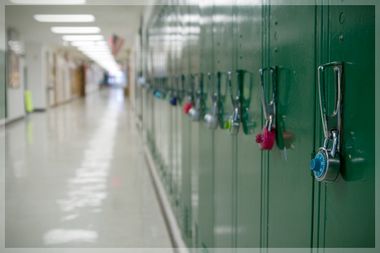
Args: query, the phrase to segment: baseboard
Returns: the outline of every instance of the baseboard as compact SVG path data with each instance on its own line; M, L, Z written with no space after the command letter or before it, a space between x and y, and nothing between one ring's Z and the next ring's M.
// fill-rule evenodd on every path
M47 109L45 108L36 108L32 111L35 112L46 112Z
M3 127L8 125L19 121L25 118L26 116L27 115L24 115L10 119L6 119L8 118L0 120L0 126L2 126Z
M175 217L175 215L171 207L170 202L166 193L165 189L159 176L157 172L158 170L155 164L151 153L149 149L145 143L144 145L144 150L145 156L149 166L150 173L158 198L161 207L163 212L164 218L168 227L169 232L173 245L174 250L179 253L189 253L189 250L186 245L182 237L180 228Z

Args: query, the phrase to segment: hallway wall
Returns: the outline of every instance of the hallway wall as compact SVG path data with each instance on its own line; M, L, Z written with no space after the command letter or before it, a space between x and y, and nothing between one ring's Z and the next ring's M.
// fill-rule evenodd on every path
M27 75L27 89L31 91L34 109L41 110L46 110L48 107L47 93L47 89L46 56L45 58L46 50L43 44L39 43L32 42L28 42L26 45L26 53Z
M24 97L24 85L25 77L24 72L25 62L25 58L21 57L23 58L20 58L19 73L20 77L20 86L17 88L13 88L9 87L8 83L6 83L6 96L7 96L6 100L7 120L10 121L24 117L26 114L25 110Z
M5 26L6 32L5 34L6 38L6 54L5 58L6 62L5 76L6 96L6 121L12 121L21 118L25 116L24 96L25 74L25 60L24 49L25 45L24 43L22 34L19 33L19 31L9 26ZM10 82L13 80L13 83Z

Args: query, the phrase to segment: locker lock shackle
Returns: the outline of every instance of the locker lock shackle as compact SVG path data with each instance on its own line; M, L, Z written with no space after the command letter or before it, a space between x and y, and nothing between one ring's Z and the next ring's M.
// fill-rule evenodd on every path
M262 109L264 114L265 122L262 133L256 135L256 142L260 145L261 149L266 150L270 150L273 148L276 136L275 130L276 116L277 92L277 73L278 69L276 65L275 67L262 68L259 70L261 86L261 97ZM264 76L266 71L270 72L272 81L271 94L271 100L267 101L265 94L265 83Z
M343 62L331 62L326 64L325 64L318 67L318 82L319 102L324 138L323 147L320 148L315 156L311 161L310 168L313 173L316 180L321 181L331 182L336 180L339 174L341 161L340 160L342 121L342 105L343 99L342 95L343 75ZM335 100L333 112L329 115L327 110L326 95L325 71L328 68L333 68L335 81Z

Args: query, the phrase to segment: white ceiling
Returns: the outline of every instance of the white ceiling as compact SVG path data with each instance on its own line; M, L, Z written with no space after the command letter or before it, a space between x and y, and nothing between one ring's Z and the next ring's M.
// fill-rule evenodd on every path
M14 5L7 5L5 8L5 15L6 27L14 27L20 34L20 38L25 42L40 42L54 46L63 46L62 35L54 34L50 31L51 26L96 26L100 27L102 36L107 40L113 33L125 39L125 45L122 53L119 58L125 56L126 49L131 48L133 44L139 28L141 15L144 13L145 5L133 5L133 3L139 2L143 4L148 4L148 1L114 0L105 1L97 0L88 0L89 5L68 5L64 6L52 5L48 6ZM96 19L94 23L41 23L36 21L32 16L36 14L90 14L94 15ZM132 3L132 5L113 5L111 4L122 4L127 2ZM105 2L109 3L106 5L90 5L93 3L97 4Z

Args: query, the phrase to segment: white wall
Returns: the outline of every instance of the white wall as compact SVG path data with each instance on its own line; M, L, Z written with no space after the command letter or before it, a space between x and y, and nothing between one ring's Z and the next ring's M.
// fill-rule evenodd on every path
M47 78L46 69L46 59L45 55L46 51L41 43L28 42L26 45L26 53L27 75L27 84L28 90L30 90L32 94L32 100L34 109L43 110L47 109L47 93L46 76Z
M22 59L21 57L19 66L20 76L20 87L16 89L12 88L10 88L7 83L7 121L11 121L22 117L25 116L24 92L24 72L23 70L25 65L25 61L23 57Z

